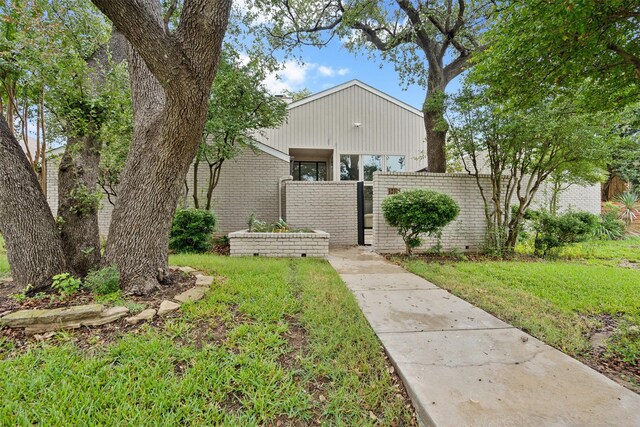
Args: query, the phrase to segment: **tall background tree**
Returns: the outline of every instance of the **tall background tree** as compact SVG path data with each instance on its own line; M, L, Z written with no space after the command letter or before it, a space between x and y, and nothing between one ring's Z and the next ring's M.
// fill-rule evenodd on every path
M2 9L3 15L2 63L12 71L3 73L3 86L7 102L16 103L15 97L11 99L11 92L33 93L33 98L22 97L23 115L7 113L6 118L13 120L14 126L8 126L10 133L21 136L24 142L29 140L29 122L36 124L36 155L31 157L28 143L25 147L26 156L38 176L42 192L46 192L46 141L50 139L66 143L59 169L59 179L57 229L64 254L66 270L82 277L89 269L98 267L100 255L97 215L100 195L96 187L97 166L100 158L102 126L121 118L118 94L127 92L126 68L112 67L112 62L123 57L124 41L122 37L110 36L110 27L100 12L89 3L75 0L7 2ZM12 216L24 216L27 222L48 224L51 213L37 209L16 211ZM34 246L44 244L40 241L23 238L14 241L14 236L6 236L13 250L25 253L36 252ZM28 284L34 285L33 290L42 290L48 279L43 277L33 282L18 282L24 286ZM13 257L12 270L20 271L23 257ZM47 132L45 140L45 120ZM14 199L21 194L13 194Z
M614 108L637 102L640 92L640 5L637 0L587 0L583 1L567 0L547 1L520 0L500 2L496 23L483 36L490 47L476 58L477 64L474 69L476 81L487 84L496 95L516 99L519 104L535 103L544 98L551 92L561 92L569 95L577 90L588 93L587 99L594 110Z
M266 26L267 33L274 46L290 50L299 45L325 46L332 37L340 37L351 51L368 50L370 57L392 63L404 84L418 84L427 89L422 109L427 138L427 169L432 172L446 172L446 147L447 123L444 119L445 90L450 82L471 66L470 58L476 53L484 49L479 39L483 30L487 28L494 2L470 0L396 0L391 2L364 0L343 1L339 0L307 0L289 1L254 0L258 13L266 14L272 19ZM255 17L249 9L248 20Z

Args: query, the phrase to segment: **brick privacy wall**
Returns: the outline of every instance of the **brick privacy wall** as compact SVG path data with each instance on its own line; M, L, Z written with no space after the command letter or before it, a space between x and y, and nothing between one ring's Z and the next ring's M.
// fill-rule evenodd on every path
M575 184L571 185L565 190L561 191L558 200L558 212L565 212L569 210L578 211L585 211L599 215L601 212L601 183L583 186ZM548 209L551 197L552 185L544 182L534 199L531 205L535 208L541 208Z
M476 251L481 249L485 240L486 226L483 203L474 177L466 174L395 173L382 174L376 173L373 180L374 240L374 250L381 253L395 253L405 251L404 244L396 229L386 224L381 209L381 203L388 195L390 189L406 190L420 188L435 190L450 196L460 205L460 212L457 219L443 229L442 244L444 250ZM559 204L561 210L585 210L596 214L600 213L600 190L598 185L583 187L573 186L561 194ZM548 195L544 192L539 192L534 200L534 207L548 207ZM423 246L416 251L428 250L437 242L432 238L425 238ZM480 177L483 188L491 188L489 176L485 175Z
M238 157L224 162L219 182L213 193L212 209L216 216L217 222L217 234L226 234L236 231L246 229L249 216L254 212L258 219L267 222L276 222L279 218L278 195L280 178L289 176L289 163L264 152L245 149ZM208 181L208 166L205 162L201 162L198 169L199 202L201 207L206 206L206 188ZM189 187L189 192L184 200L187 206L193 206L193 167L191 166L187 175L187 183Z
M47 200L53 215L57 216L58 200L58 170L60 159L59 155L54 157L51 157L46 160L47 164L46 180L47 190ZM99 232L102 236L106 236L108 233L113 207L109 202L105 194L98 214L98 220Z
M289 175L289 163L263 152L246 149L235 159L226 161L223 165L220 180L214 192L212 205L217 219L217 233L224 234L246 228L248 218L253 211L262 221L273 222L278 221L278 182L280 177ZM58 201L58 170L59 158L49 158L47 162L47 199L54 215L57 211ZM102 207L98 215L100 235L107 236L113 207L105 197L102 202ZM206 203L206 187L208 180L208 167L206 163L201 163L198 169L200 202L203 207ZM193 186L193 169L191 165L186 179L190 190L188 194L180 199L180 206L193 206L192 190Z
M286 219L288 224L295 227L306 227L324 231L330 233L330 246L348 246L357 245L357 182L328 181L322 182L289 181L285 183L286 201Z
M229 234L230 242L230 252L231 256L253 256L258 253L259 256L276 257L318 257L322 258L327 257L329 245L329 236L326 232L310 233L249 233L245 231L238 231Z

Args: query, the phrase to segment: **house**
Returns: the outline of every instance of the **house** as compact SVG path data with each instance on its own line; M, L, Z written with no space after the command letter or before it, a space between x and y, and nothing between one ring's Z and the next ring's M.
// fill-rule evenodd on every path
M213 193L213 210L217 218L218 234L225 234L247 228L248 217L253 213L263 221L274 222L283 217L291 226L315 228L330 233L330 245L348 245L363 244L366 240L367 230L376 251L389 252L404 248L396 230L387 226L381 214L381 203L389 194L411 188L429 188L449 194L459 203L463 212L445 232L444 247L465 250L480 249L486 234L483 204L475 180L467 174L432 174L419 172L425 167L426 135L421 111L357 80L353 80L288 104L288 120L279 128L266 130L235 158L224 162L218 183ZM600 194L599 185L584 187L576 186L563 194L561 204L563 209L587 210L596 213L600 211ZM57 167L48 167L48 198L53 212L57 210ZM191 166L186 179L181 205L193 205L194 170ZM107 235L112 207L105 198L99 217L100 234ZM199 195L201 201L205 199L209 170L202 163L198 169ZM537 204L544 206L549 200L542 190Z
M290 175L294 181L321 182L348 182L365 181L365 226L372 226L372 187L373 173L377 171L393 172L414 171L425 165L422 154L426 147L423 117L421 111L357 80L353 80L288 104L288 120L279 128L266 130L263 135L256 136L255 150L247 149L235 159L225 162L219 183L214 192L214 210L218 220L218 231L226 233L244 228L251 212L267 222L286 216L282 191L284 181ZM206 182L208 172L200 170L199 182ZM191 169L186 183L192 182L193 174Z
M357 80L353 80L289 104L287 122L279 128L266 130L263 135L257 135L252 148L247 148L237 157L224 163L219 181L213 195L213 210L216 214L218 233L223 234L245 228L249 216L253 213L262 220L272 222L286 216L284 184L287 180L314 182L348 182L365 181L365 226L372 226L372 174L377 171L414 171L424 166L422 154L425 149L425 130L421 111ZM57 209L57 166L48 167L48 200L54 213ZM99 216L100 233L106 235L110 221L112 207L105 197ZM198 170L199 192L204 200L208 169L201 164ZM184 205L192 205L193 168L189 169L186 183L189 188L182 200Z

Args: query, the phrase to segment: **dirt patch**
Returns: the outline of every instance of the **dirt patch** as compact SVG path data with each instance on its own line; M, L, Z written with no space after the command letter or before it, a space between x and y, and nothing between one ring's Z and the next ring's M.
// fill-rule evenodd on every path
M626 268L628 268L640 270L640 263L635 262L627 260L624 260L619 263L619 267Z
M640 366L631 364L624 361L620 356L607 354L605 347L599 347L593 350L589 358L585 361L588 365L617 382L627 388L639 394L640 394Z
M69 296L64 296L53 294L44 294L38 297L24 299L20 299L15 296L21 291L13 282L8 282L0 284L0 313L28 309L49 309L67 307L78 305L97 303L100 298L93 294L85 290L79 292ZM161 285L156 291L147 296L127 296L123 298L130 302L146 305L149 308L157 308L164 299L171 299L177 294L194 286L196 279L194 275L190 274L186 274L178 270L169 270L168 279L165 285Z
M624 361L621 357L614 354L607 354L606 344L608 339L618 330L621 314L615 316L608 314L600 314L585 318L589 322L598 325L592 332L590 339L592 350L586 357L582 358L583 362L627 388L635 392L640 394L640 366L631 364Z

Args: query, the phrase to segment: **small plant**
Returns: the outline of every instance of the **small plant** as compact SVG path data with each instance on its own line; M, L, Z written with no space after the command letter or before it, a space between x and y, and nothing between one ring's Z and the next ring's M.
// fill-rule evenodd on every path
M603 240L618 240L624 238L625 227L625 223L618 218L617 212L610 210L604 210L600 217L599 225L596 231L596 237Z
M275 223L273 228L275 232L286 232L290 229L289 228L286 222L281 218L279 218L278 222Z
M619 218L625 223L627 227L634 223L637 219L639 214L638 209L639 196L637 193L628 191L619 195L616 199L618 202L622 204L622 209L619 214Z
M32 284L28 284L21 292L11 295L17 302L21 303L28 299L27 295L32 288Z
M597 232L600 223L599 216L586 212L569 212L559 215L552 215L544 211L540 211L531 214L531 218L533 222L533 228L535 231L534 251L537 256L546 257L560 248L570 243L575 243L585 241L593 237Z
M94 293L100 295L104 295L114 293L119 290L119 283L120 277L118 269L114 266L110 266L99 270L90 271L85 278L85 286Z
M84 185L78 185L70 191L70 198L72 201L71 211L80 216L89 214L95 212L99 209L103 196L102 191L96 190L91 190Z
M252 213L249 218L247 222L249 232L262 232L265 228L267 224L265 222L258 220L256 214Z
M458 216L459 208L455 201L450 197L444 194L429 190L417 189L398 193L386 198L382 204L382 208L385 220L389 225L398 229L398 233L404 240L407 255L411 255L414 248L420 246L421 242L420 235L425 234L439 238L443 228Z
M81 280L73 277L70 273L63 273L53 276L52 284L52 288L60 294L63 295L71 295L79 291L82 284Z
M173 219L169 243L169 248L178 252L204 253L210 249L212 244L212 235L215 229L216 220L214 215L211 211L189 208L187 209L178 209L175 214Z

